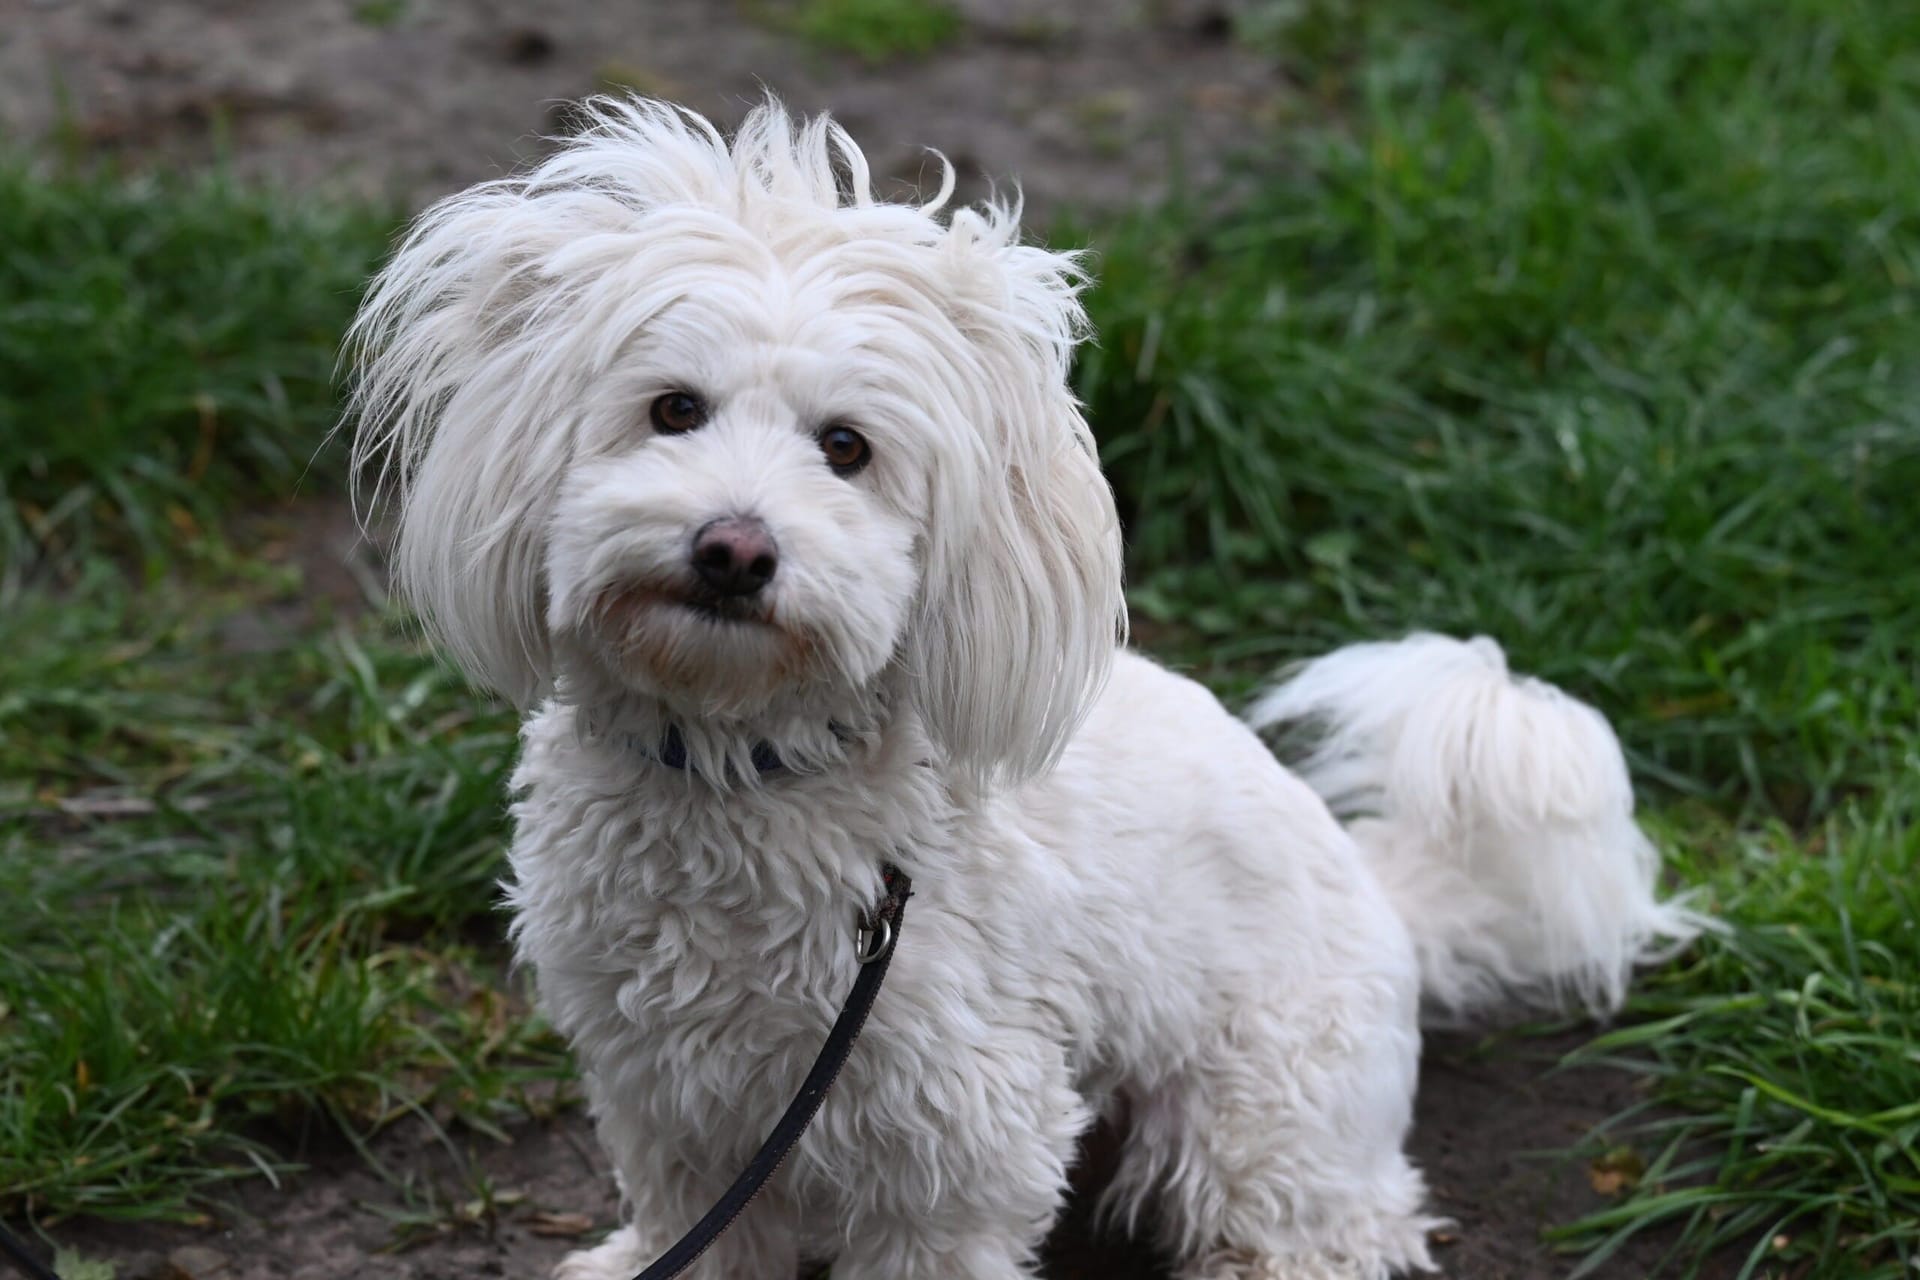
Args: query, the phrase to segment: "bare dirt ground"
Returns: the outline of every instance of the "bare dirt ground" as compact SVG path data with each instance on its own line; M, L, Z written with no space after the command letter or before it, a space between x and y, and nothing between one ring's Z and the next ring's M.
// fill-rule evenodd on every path
M227 154L238 171L298 185L397 195L412 204L506 170L539 150L539 136L563 127L557 104L600 90L627 88L676 99L729 123L770 89L801 110L831 109L867 148L875 174L907 183L922 177L928 146L947 153L978 192L981 177L1020 181L1038 209L1115 205L1165 187L1177 172L1198 179L1215 172L1221 157L1260 138L1296 99L1269 64L1234 43L1225 5L1201 0L965 1L965 35L931 57L876 64L808 47L782 27L780 0L747 5L721 0L550 0L537 5L466 0L0 0L0 129L20 139L62 134L83 146L155 165Z
M546 0L535 6L484 0L0 0L0 136L31 144L57 140L150 167L203 164L222 156L236 171L301 190L343 190L419 203L538 154L540 135L561 127L563 101L621 85L672 97L731 122L769 87L803 110L830 108L868 148L876 174L905 184L923 176L928 145L950 154L976 194L985 178L1020 181L1036 211L1124 206L1177 183L1205 180L1287 118L1312 110L1269 64L1234 43L1226 5L1205 0L1084 0L1049 5L963 0L964 36L926 59L875 64L807 48L781 29L778 5L739 6L719 0ZM322 1153L284 1188L244 1184L212 1228L63 1223L56 1238L117 1263L119 1280L264 1280L268 1277L530 1277L613 1223L612 1185L582 1117L523 1127L508 1146L474 1137L468 1171L418 1134L392 1134L382 1152L411 1190L377 1177L349 1152ZM1546 1280L1570 1269L1540 1242L1540 1230L1601 1204L1581 1164L1535 1154L1566 1147L1632 1099L1628 1081L1609 1072L1548 1073L1554 1057L1578 1041L1518 1042L1484 1055L1471 1040L1441 1037L1430 1044L1413 1147L1430 1177L1439 1209L1460 1221L1438 1250L1448 1273L1464 1280ZM1074 1209L1048 1252L1053 1280L1153 1280L1165 1273L1148 1248L1092 1231L1085 1210L1111 1141L1091 1143ZM321 581L365 578L365 565L332 563L353 547L352 528L325 511L302 562ZM1650 1244L1615 1257L1605 1275L1643 1276L1659 1251ZM490 1184L494 1208L472 1202ZM404 1229L406 1215L437 1226Z
M585 1118L573 1112L551 1123L522 1126L507 1146L475 1135L457 1160L415 1131L396 1132L378 1146L381 1157L404 1186L379 1178L350 1151L324 1153L280 1191L258 1183L241 1186L218 1226L207 1228L92 1223L67 1225L52 1233L62 1242L116 1265L117 1280L333 1280L365 1276L420 1280L542 1276L567 1251L593 1241L616 1223L612 1180ZM1432 1184L1436 1207L1459 1225L1437 1238L1437 1256L1448 1275L1464 1280L1545 1280L1566 1274L1572 1264L1541 1241L1540 1231L1597 1205L1584 1165L1544 1150L1578 1141L1589 1128L1633 1099L1619 1076L1593 1070L1548 1074L1547 1069L1578 1037L1521 1043L1489 1056L1464 1037L1438 1037L1429 1044L1413 1147ZM1090 1205L1111 1169L1115 1135L1102 1130L1088 1144L1068 1215L1048 1245L1047 1280L1164 1280L1167 1268L1150 1245L1095 1226ZM1647 1239L1615 1256L1603 1276L1644 1277L1659 1256L1659 1243Z

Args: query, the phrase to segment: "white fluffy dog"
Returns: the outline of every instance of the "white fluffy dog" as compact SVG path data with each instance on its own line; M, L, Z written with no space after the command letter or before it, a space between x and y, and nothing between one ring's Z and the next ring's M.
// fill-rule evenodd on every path
M917 890L888 984L832 1098L773 1183L691 1274L731 1280L785 1280L802 1259L832 1260L834 1280L1023 1278L1059 1209L1077 1140L1102 1111L1123 1110L1131 1136L1112 1201L1127 1216L1147 1203L1189 1278L1370 1278L1430 1266L1422 1177L1404 1157L1425 1007L1457 1013L1516 998L1614 1005L1634 963L1695 928L1684 908L1655 900L1656 855L1637 829L1621 751L1600 715L1545 685L1509 677L1497 646L1428 636L1350 649L1306 666L1237 721L1199 686L1122 649L1121 534L1067 371L1083 327L1076 256L1019 243L1016 208L944 209L953 181L925 206L875 202L862 153L838 127L761 107L730 141L699 117L661 104L600 102L588 130L528 173L476 186L425 213L376 282L358 324L357 455L380 465L398 500L397 581L435 635L473 677L529 709L513 807L512 932L549 1016L572 1041L627 1205L628 1225L558 1274L624 1280L678 1237L731 1181L791 1097L856 974L855 913L877 899L883 862L907 869ZM1316 748L1294 775L1253 732L1293 720L1317 726Z

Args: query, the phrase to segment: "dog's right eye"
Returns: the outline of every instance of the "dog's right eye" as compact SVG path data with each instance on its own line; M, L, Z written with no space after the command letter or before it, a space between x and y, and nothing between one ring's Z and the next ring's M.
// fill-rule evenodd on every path
M676 391L666 393L656 398L650 408L650 419L655 429L664 434L680 434L696 429L707 420L707 408L704 402L694 395L684 392Z

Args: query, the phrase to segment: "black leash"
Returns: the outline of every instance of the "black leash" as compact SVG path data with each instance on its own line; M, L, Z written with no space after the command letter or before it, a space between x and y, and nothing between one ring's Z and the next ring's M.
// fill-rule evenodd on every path
M61 1280L57 1273L34 1257L23 1242L4 1226L0 1224L0 1251L28 1280Z
M728 1229L785 1159L818 1111L859 1036L884 979L898 938L911 885L908 875L891 865L883 867L884 899L870 912L862 913L857 941L860 971L820 1053L797 1094L749 1164L722 1197L674 1246L637 1276L634 1280L672 1280L692 1264Z

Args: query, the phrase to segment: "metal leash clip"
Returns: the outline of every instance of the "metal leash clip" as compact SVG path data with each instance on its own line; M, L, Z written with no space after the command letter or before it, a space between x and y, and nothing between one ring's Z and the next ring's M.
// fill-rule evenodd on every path
M884 915L879 919L877 929L867 911L861 910L856 915L856 958L859 964L866 965L873 963L886 953L892 941L892 924Z

